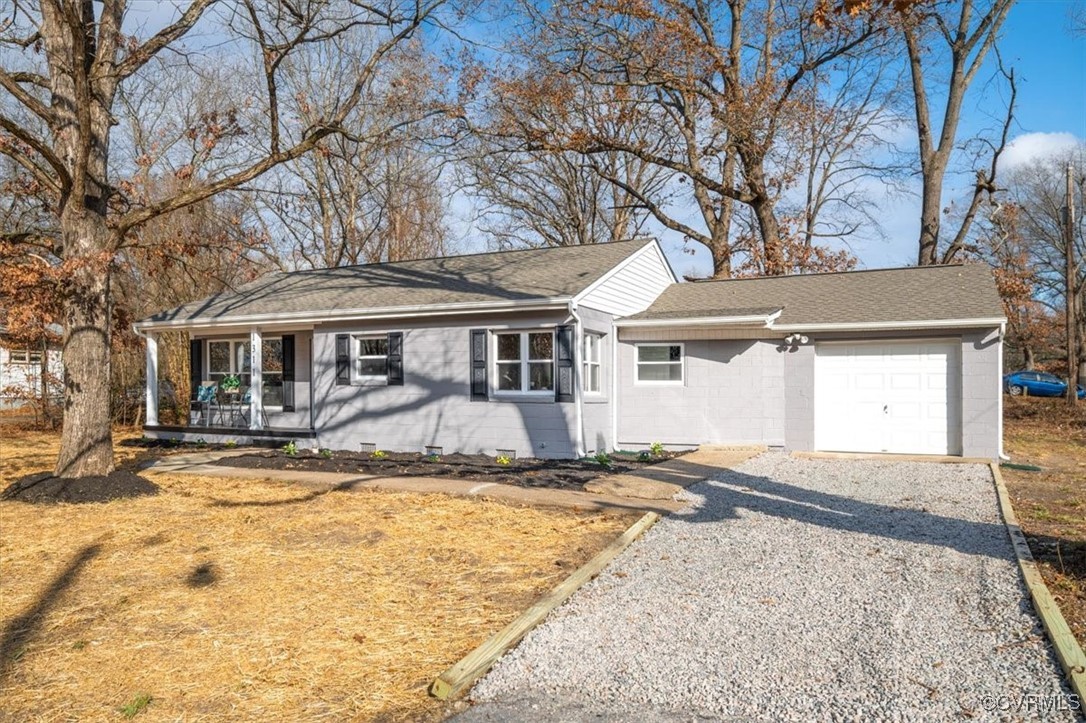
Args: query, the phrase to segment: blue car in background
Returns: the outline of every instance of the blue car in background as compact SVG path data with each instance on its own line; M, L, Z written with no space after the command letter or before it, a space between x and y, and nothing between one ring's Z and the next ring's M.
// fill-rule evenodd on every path
M1003 376L1004 391L1014 396L1025 394L1032 396L1061 397L1066 395L1067 383L1055 375L1043 372L1031 371L1019 371ZM1086 392L1081 385L1077 385L1077 398L1082 399L1086 398Z

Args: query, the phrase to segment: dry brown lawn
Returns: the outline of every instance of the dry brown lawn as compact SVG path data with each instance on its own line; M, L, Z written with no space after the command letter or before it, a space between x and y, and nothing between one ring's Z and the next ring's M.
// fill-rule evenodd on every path
M1003 468L1003 474L1017 515L1046 581L1080 643L1086 646L1086 402L1079 401L1072 412L1063 399L1007 397L1005 401L1005 447L1013 462L1042 467L1040 472Z
M154 474L161 495L103 504L40 506L0 501L0 720L124 720L123 705L140 720L423 720L440 718L445 710L425 692L434 677L509 621L628 526L629 517L564 513L444 497L362 491L319 493L281 483ZM57 436L6 430L0 451L0 477L4 480L51 467Z

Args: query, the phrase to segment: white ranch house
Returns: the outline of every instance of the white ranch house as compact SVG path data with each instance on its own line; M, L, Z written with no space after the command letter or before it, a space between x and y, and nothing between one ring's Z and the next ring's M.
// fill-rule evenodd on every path
M147 436L208 440L297 440L299 444L337 449L379 449L568 457L609 450L643 448L656 441L676 449L705 444L761 444L793 450L902 453L997 458L1001 452L1001 363L1005 316L990 271L982 266L940 266L752 279L679 283L657 242L640 240L602 245L513 251L270 275L241 288L156 314L134 325L147 339ZM213 402L195 405L188 426L160 426L157 413L157 333L185 329L191 336L191 383ZM223 401L222 386L234 381L242 388Z

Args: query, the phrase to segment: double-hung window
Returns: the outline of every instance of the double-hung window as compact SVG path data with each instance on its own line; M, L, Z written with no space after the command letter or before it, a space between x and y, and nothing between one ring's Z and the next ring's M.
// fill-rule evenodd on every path
M593 333L585 333L584 338L583 361L583 388L586 393L597 394L601 392L602 379L601 374L601 343L604 335Z
M31 365L40 366L42 362L42 351L31 349L15 349L10 351L9 359L9 363L20 365Z
M356 350L353 373L355 382L363 384L386 384L388 380L388 366L389 346L387 334L377 336L355 336Z
M208 378L221 384L226 376L237 376L242 387L251 386L251 346L248 340L208 341ZM278 407L283 405L283 351L281 338L262 338L262 354L263 404L267 407Z
M652 384L683 384L683 344L643 344L636 347L637 356L636 373L636 379L638 383Z
M238 376L241 386L249 386L251 382L251 358L249 341L208 341L209 370L209 379L221 383L226 376Z
M554 335L552 331L543 332L500 332L494 334L496 347L496 385L498 393L545 393L554 391Z

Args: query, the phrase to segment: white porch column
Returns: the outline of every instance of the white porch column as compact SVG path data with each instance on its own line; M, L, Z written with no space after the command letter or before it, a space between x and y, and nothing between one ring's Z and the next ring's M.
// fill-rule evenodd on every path
M250 334L251 367L250 408L250 430L263 430L262 372L263 367L262 358L262 334L261 330L253 328Z
M145 390L146 416L145 425L159 425L158 404L159 399L158 388L158 354L157 333L151 332L146 335L146 351Z

